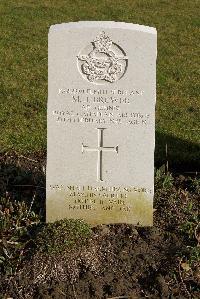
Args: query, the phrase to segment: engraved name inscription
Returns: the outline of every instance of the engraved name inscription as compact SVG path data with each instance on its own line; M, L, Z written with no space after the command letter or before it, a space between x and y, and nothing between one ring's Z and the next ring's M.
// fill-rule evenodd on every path
M129 90L123 90L115 89L111 90L105 89L86 89L70 88L64 89L60 88L58 92L60 96L65 102L66 109L61 110L57 109L52 111L54 117L57 122L68 125L75 123L83 123L101 125L118 125L147 126L151 118L149 113L142 113L138 111L133 110L133 102L143 96L144 91L138 90L137 89L128 91ZM70 100L70 108L67 107Z

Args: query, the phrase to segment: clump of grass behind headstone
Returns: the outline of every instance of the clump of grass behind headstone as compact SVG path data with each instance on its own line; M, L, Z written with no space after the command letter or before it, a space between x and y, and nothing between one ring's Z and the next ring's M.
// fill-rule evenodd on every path
M156 190L160 189L169 190L173 187L174 181L174 179L172 175L168 170L166 173L165 168L165 164L158 169L156 169L155 174L155 188Z
M84 245L90 236L91 232L90 226L82 220L66 219L58 221L46 224L43 228L38 234L35 241L39 252L56 253L60 253L66 250L68 250L74 247Z

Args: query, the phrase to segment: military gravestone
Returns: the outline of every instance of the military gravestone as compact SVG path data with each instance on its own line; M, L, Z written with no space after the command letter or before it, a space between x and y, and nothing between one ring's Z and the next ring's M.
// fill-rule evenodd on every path
M132 24L109 22L78 22L51 26L49 34L49 65L48 124L47 151L47 222L65 218L84 219L91 225L119 223L131 223L137 225L152 225L153 204L154 168L155 102L156 94L156 32L155 28Z

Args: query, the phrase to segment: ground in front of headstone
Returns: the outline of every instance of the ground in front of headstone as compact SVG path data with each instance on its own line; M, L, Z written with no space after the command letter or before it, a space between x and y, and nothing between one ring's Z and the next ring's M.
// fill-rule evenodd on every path
M35 158L17 157L13 156L2 159L0 180L1 206L0 205L1 221L0 260L1 277L0 282L0 293L6 296L2 298L38 298L45 299L56 298L95 299L114 298L118 299L145 298L199 298L200 282L200 253L198 244L200 240L199 223L199 213L200 179L196 177L172 176L159 169L155 174L154 226L150 228L141 228L131 225L120 224L116 225L100 225L92 229L83 222L64 220L48 225L44 223L45 184L42 158L38 164Z

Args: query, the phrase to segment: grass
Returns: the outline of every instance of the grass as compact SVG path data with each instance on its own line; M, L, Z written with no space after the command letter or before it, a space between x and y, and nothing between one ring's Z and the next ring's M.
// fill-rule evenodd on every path
M198 62L199 58L197 49L198 45L198 28L200 23L199 10L199 1L190 1L182 0L176 1L154 0L145 1L139 0L112 1L104 0L100 1L94 0L78 0L42 1L2 0L0 4L1 18L0 17L1 31L0 57L1 77L0 123L1 129L0 152L4 153L13 151L24 154L31 153L46 152L46 124L47 90L47 38L50 25L65 22L73 22L81 20L110 20L137 23L156 27L158 32L157 86L156 137L156 161L162 163L166 160L165 153L165 144L168 143L168 158L172 164L184 165L188 170L192 162L193 166L197 171L200 154L200 138L199 123L200 119L199 86L198 77L199 73Z
M38 251L43 251L49 254L61 254L64 250L68 250L74 247L78 247L84 244L89 236L91 235L91 230L88 224L80 220L68 220L64 219L66 220L57 221L54 223L50 223L44 226L40 233L37 236L35 242L37 245Z

